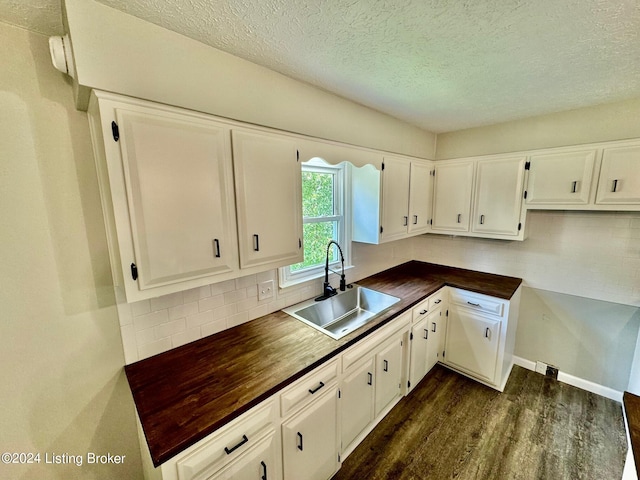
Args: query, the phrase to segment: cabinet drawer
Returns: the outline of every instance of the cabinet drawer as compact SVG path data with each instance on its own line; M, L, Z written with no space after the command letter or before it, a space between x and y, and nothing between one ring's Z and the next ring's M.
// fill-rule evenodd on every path
M256 407L194 446L195 448L176 462L177 475L179 480L192 480L208 478L215 472L236 459L263 439L268 432L276 430L273 424L275 402L270 400L263 405Z
M434 309L439 307L443 305L445 298L445 289L442 289L429 297L429 304L428 308L429 312L433 311Z
M495 298L456 289L451 289L450 298L451 303L493 315L502 316L504 312L504 308L505 302Z
M406 327L408 329L411 317L408 312L401 315L377 331L358 343L354 346L346 350L342 357L342 371L344 372L352 365L362 358L366 354L381 343Z
M415 307L413 308L412 313L412 318L414 323L419 322L422 318L426 318L426 316L430 309L429 307L430 299L426 299L420 303Z
M296 382L281 394L281 415L285 416L297 408L302 406L324 392L326 386L337 377L337 369L338 361L334 360L320 367Z

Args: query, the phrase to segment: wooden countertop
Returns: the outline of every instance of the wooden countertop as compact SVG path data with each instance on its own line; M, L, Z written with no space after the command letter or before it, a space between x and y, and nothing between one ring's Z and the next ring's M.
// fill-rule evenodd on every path
M640 397L629 392L624 392L623 397L623 403L625 411L629 434L630 434L631 446L637 473L640 473Z
M334 339L280 311L259 318L247 323L124 367L154 464L158 466L285 387L419 302L445 285L456 287L509 300L521 283L521 279L472 271L416 261L411 261L361 280L356 283L399 297L401 301L375 320L339 340Z

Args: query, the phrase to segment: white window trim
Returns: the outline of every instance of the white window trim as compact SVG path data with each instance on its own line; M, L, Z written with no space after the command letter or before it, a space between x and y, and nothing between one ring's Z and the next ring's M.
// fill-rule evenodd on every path
M337 189L342 191L342 196L341 203L343 214L342 216L343 226L340 238L336 239L342 250L345 262L344 266L345 272L352 268L351 259L352 220L351 211L351 173L350 164L345 162L337 166L328 164L319 158L313 158L301 165L316 167L318 171L324 169L334 171L337 169L342 169L342 174L337 176L339 184ZM278 279L280 288L285 288L320 278L325 276L325 264L310 268L295 273L291 273L289 267L282 267L278 269ZM340 259L329 264L329 268L339 273L342 267ZM329 217L321 217L321 221L331 220L332 218L339 219L341 216ZM317 219L309 218L304 223L311 223ZM329 271L330 281L333 273Z

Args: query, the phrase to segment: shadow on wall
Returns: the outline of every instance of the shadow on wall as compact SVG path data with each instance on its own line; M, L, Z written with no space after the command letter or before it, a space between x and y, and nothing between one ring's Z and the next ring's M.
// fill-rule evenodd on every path
M522 295L516 342L515 355L531 361L540 361L557 366L563 372L620 391L627 389L640 325L640 309L636 307L524 287Z

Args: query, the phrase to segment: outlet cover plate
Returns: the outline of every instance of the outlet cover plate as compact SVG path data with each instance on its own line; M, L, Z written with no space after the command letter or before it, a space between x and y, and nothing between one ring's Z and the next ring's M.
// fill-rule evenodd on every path
M263 300L273 298L274 292L274 280L268 280L258 284L258 301Z

